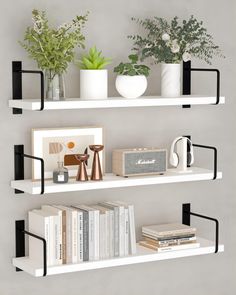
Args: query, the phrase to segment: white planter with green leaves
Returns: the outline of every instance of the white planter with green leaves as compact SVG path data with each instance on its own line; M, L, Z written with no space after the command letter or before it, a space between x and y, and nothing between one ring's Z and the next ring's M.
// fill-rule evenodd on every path
M110 59L103 57L101 50L100 53L94 45L89 51L88 55L83 55L77 63L80 68L80 99L85 100L108 99L108 70L104 67L110 63Z
M147 82L147 78L146 78L149 74L149 70L150 70L147 66L143 65L137 64L138 60L138 56L136 55L129 55L129 58L130 62L126 63L120 63L116 68L115 66L114 72L118 73L118 75L116 79L116 88L120 95L125 98L130 99L134 99L142 96L145 92L147 88L148 83Z

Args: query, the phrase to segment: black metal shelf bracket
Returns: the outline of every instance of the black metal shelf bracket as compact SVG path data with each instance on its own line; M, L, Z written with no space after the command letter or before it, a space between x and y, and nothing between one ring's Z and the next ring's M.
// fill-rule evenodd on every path
M13 96L13 100L21 100L22 98L22 75L23 73L34 74L38 74L40 75L41 85L40 84L41 92L41 103L39 111L42 111L44 108L44 75L42 71L24 70L22 70L22 62L20 61L13 61L12 64L12 87L13 91L12 96ZM22 114L22 109L18 108L13 108L13 114Z
M16 257L24 257L25 255L25 235L27 235L39 240L42 241L43 249L43 276L46 276L47 274L47 243L45 239L37 235L25 230L25 221L23 220L17 220L15 223L15 239L16 253ZM17 268L16 267L16 271L22 271L21 269Z
M24 178L24 158L28 158L34 160L40 161L41 165L41 180L40 178L41 186L41 193L39 194L44 194L45 186L45 181L44 164L44 160L41 158L30 155L24 153L24 145L15 145L14 148L14 164L15 180L23 180ZM19 190L15 190L15 193L18 194L24 193L23 191Z
M213 172L214 170L213 175L213 179L211 180L216 180L217 178L217 161L218 163L217 157L218 159L217 152L217 148L212 146L201 145L197 144L193 144L193 147L201 148L206 149L213 150L214 155L213 156L213 170L214 168Z
M218 253L219 245L219 222L217 219L207 216L191 212L191 204L189 203L187 203L182 205L182 223L186 225L191 225L191 215L197 217L211 221L213 221L215 224L215 249L214 253Z
M217 69L196 68L192 68L191 65L191 61L189 61L183 63L183 95L191 95L191 72L195 71L196 72L214 72L217 74L216 89L216 101L214 104L214 105L218 105L220 101L220 71ZM188 105L183 105L183 108L189 108L192 106Z

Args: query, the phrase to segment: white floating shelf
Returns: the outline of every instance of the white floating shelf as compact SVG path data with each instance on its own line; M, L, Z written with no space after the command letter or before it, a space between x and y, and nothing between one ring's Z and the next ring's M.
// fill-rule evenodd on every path
M70 179L68 183L64 184L55 184L50 180L45 181L45 194L65 192L80 191L115 188L128 187L150 185L172 183L195 181L209 180L213 179L213 172L214 171L195 167L190 167L186 172L182 173L177 173L175 169L170 169L163 175L142 176L136 177L131 177L127 178L116 176L110 173L105 175L103 181L98 181L78 182L74 179ZM26 180L21 180L11 181L11 187L25 192L34 195L40 194L41 190L41 186L39 181L33 181L28 179ZM218 180L222 178L222 173L218 172L217 176Z
M44 110L52 110L79 109L86 109L109 108L116 108L139 107L144 107L167 106L197 105L205 105L214 104L216 101L216 97L191 95L184 95L184 96L173 98L166 98L155 96L151 96L143 97L136 99L127 99L119 97L114 97L102 100L81 100L78 98L73 98L67 99L63 101L49 101L45 100ZM40 100L32 99L24 99L22 100L9 100L9 107L14 108L20 108L24 110L40 110ZM225 104L225 97L220 97L220 104Z
M198 248L183 250L172 251L163 253L158 253L152 250L137 245L137 254L133 256L103 260L96 261L84 262L77 264L71 264L56 266L52 266L48 267L47 271L47 275L53 275L74 272L90 270L127 265L140 263L157 261L178 258L214 253L215 249L215 245L214 242L201 238L197 238L199 243L200 243L200 247ZM28 257L23 257L21 258L13 258L13 265L30 274L36 277L43 276L43 270L42 266L35 265ZM219 244L219 252L224 252L224 245Z

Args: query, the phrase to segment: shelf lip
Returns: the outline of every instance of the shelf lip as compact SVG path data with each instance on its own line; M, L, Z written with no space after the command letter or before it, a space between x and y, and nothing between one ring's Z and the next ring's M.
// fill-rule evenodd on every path
M165 98L158 96L145 96L140 98L134 99L127 99L120 97L111 97L107 99L101 100L82 100L78 98L70 98L63 101L49 101L45 100L44 110L50 110L83 109L112 108L144 107L167 106L197 105L208 105L216 103L216 97L212 96L194 95L185 95L180 97L172 98ZM9 100L9 108L20 108L24 110L40 110L40 100L36 99L24 99L20 100ZM219 104L225 104L225 97L221 96Z
M174 169L170 169L163 175L158 175L144 176L124 178L125 177L116 176L110 173L106 174L103 181L98 181L78 182L74 179L70 179L69 183L65 184L55 184L51 181L45 181L45 194L65 192L82 191L101 189L119 188L126 187L135 187L139 186L152 185L172 183L177 183L194 181L198 181L209 180L213 179L214 172L211 170L196 167L192 167L187 170L188 171L183 173L179 173ZM25 180L16 180L11 181L11 187L25 192L32 195L36 195L40 194L41 190L40 182L34 182L29 179ZM217 172L217 179L222 179L222 172Z
M137 245L137 254L133 256L122 257L96 261L82 262L83 263L54 266L49 266L47 271L47 275L53 275L67 273L105 268L112 267L122 266L141 263L158 261L170 259L180 258L193 256L204 255L214 253L215 249L215 245L213 241L211 241L198 237L197 239L200 244L200 247L191 249L173 251L162 253L158 253L152 250ZM39 266L35 266L33 262L27 257L20 258L13 258L12 262L14 266L19 268L31 275L36 277L40 277L43 273L43 269ZM220 243L219 248L219 252L224 252L224 245Z

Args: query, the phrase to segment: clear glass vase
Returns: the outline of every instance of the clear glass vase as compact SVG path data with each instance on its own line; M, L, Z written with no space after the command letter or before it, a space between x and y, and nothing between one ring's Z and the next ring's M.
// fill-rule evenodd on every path
M65 85L64 78L63 74L56 74L52 71L50 70L46 70L45 73L45 82L46 98L47 100L56 101L65 100Z
M56 183L67 183L69 179L69 175L68 170L67 168L63 166L63 162L58 162L58 167L53 172L53 182Z

